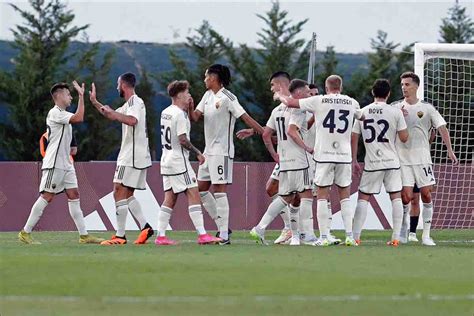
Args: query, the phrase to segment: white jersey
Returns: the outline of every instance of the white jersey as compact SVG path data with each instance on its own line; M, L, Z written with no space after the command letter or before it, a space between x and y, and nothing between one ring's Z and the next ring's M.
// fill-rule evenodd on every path
M396 169L400 169L400 163L395 143L398 138L397 132L407 128L403 115L401 111L382 102L375 102L361 109L364 116L364 121L356 121L353 128L353 133L362 134L366 150L364 171L374 171Z
M403 143L397 140L396 144L401 164L406 165L432 164L429 139L430 137L430 129L433 128L437 129L446 124L446 122L437 110L429 103L419 100L416 104L412 105L408 104L405 100L402 100L391 104L396 108L400 109L404 108L408 113L405 119L408 129L409 137L407 142Z
M191 127L187 113L177 106L172 104L163 111L161 115L161 132L162 154L160 162L161 174L164 175L177 175L186 172L189 164L189 151L181 146L178 136L181 135L186 134L189 140Z
M315 146L316 132L316 125L317 124L313 123L310 129L307 130L307 133L304 139L305 144L309 147L312 148L316 147ZM308 122L315 115L311 112L307 112L306 110L305 114L306 112L307 118L306 116ZM312 160L312 156L310 153L306 152L309 158L311 163L314 163L314 160Z
M146 109L143 100L136 95L132 95L124 105L116 110L118 112L122 114L135 117L139 122L133 127L122 123L122 139L120 151L117 160L117 165L132 167L136 169L145 169L151 166L151 159L146 123Z
M195 109L199 111L204 115L205 148L204 153L208 155L222 155L230 158L234 158L234 148L233 135L235 120L246 113L242 106L239 103L236 97L229 90L222 88L215 95L211 89L206 92Z
M314 150L314 161L319 162L344 163L351 163L352 159L351 154L351 134L354 117L359 118L361 114L359 104L356 100L348 96L339 94L331 94L327 95L319 95L299 100L300 109L314 113L316 129L316 138Z
M73 114L55 105L48 113L46 120L48 135L48 145L46 149L46 153L43 159L42 170L47 169L56 168L66 170L74 170L73 164L70 160L70 156L72 135L72 126L69 122Z
M280 103L272 112L266 126L276 131L278 141L277 152L278 150L280 171L291 171L305 169L309 167L309 160L305 150L295 143L291 137L287 133L289 125L294 123L300 130L304 142L304 137L307 133L307 124L306 113L299 109L291 109Z

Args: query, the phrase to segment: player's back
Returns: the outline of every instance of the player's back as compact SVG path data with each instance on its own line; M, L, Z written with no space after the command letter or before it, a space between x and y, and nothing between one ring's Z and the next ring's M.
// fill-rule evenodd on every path
M161 132L162 154L160 162L161 174L164 175L171 175L180 174L186 171L186 164L189 160L189 151L181 146L178 136L185 133L189 138L190 128L190 122L187 113L175 105L171 105L162 111L160 122Z
M117 164L123 166L129 166L138 169L145 169L151 166L151 158L148 139L146 123L146 108L143 100L136 95L133 95L116 111L122 114L135 117L138 123L134 126L122 124L122 137L121 148L117 160Z
M315 116L316 131L316 135L314 159L318 162L351 163L351 152L350 139L354 117L359 108L358 102L349 96L341 94L329 94L327 95L322 95L300 100L300 105L302 109L313 112Z
M395 144L397 137L397 132L407 128L402 112L398 109L390 106L383 102L375 102L362 109L364 117L364 121L357 121L354 130L362 135L366 149L365 166L365 170L369 171L393 169L398 169L400 164Z

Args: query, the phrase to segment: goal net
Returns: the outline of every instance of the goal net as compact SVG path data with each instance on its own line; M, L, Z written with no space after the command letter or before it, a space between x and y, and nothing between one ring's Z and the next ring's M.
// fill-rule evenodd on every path
M474 228L474 170L473 161L474 139L474 44L415 44L415 72L421 79L418 97L434 105L446 121L449 130L454 151L459 160L459 165L454 165L448 160L446 148L442 142L441 138L438 133L431 147L437 184L434 190L433 199L435 213L433 217L433 228Z

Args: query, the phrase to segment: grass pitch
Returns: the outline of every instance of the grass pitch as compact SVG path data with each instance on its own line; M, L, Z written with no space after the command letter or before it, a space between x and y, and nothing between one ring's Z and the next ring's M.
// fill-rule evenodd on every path
M23 245L17 241L17 233L0 233L0 315L130 315L142 313L153 315L406 315L474 315L474 230L442 230L431 233L439 246L432 247L410 244L394 248L384 245L390 237L389 231L363 232L363 245L359 247L334 246L325 248L305 246L296 247L282 246L260 246L249 240L247 232L234 232L231 246L197 246L194 232L171 232L168 236L181 242L179 246L157 247L152 242L141 246L131 244L138 233L131 232L127 234L130 244L123 246L78 245L78 234L71 232L52 232L34 233L34 237L43 245ZM267 239L274 240L278 232L267 232ZM95 233L104 237L110 237L111 233Z

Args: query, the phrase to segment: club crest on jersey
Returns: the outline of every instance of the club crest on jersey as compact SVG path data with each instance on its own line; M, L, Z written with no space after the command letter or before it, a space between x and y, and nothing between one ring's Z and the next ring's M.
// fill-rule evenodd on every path
M219 108L221 105L221 100L220 99L216 101L215 105L216 109L220 109Z
M418 110L417 115L420 119L421 118L423 117L424 113L425 112L419 111Z

